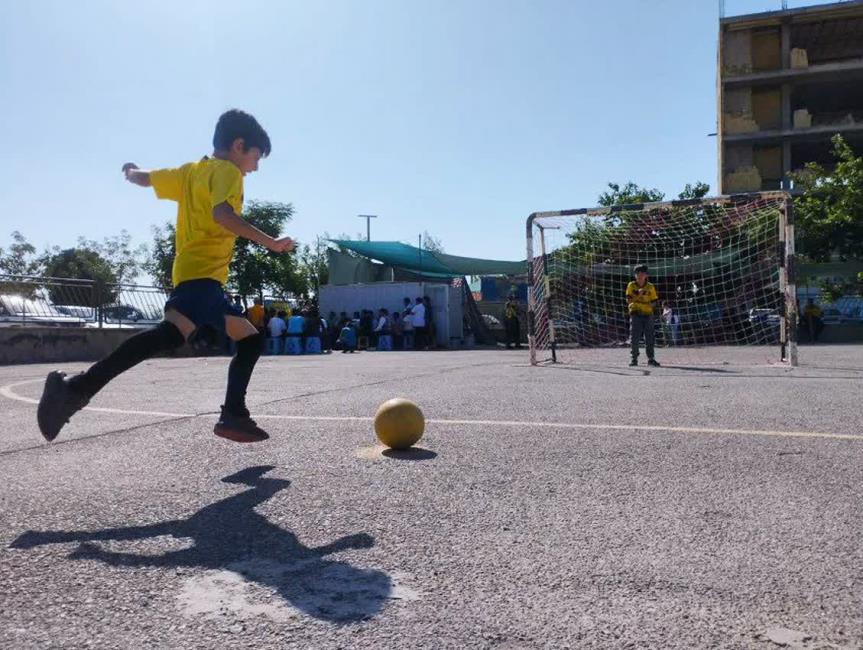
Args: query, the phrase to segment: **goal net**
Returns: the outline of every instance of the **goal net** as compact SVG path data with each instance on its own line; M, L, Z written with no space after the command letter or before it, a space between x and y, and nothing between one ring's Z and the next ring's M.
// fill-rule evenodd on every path
M607 346L628 346L630 320L625 291L637 265L645 264L659 297L653 308L653 330L657 347L733 345L777 346L776 358L796 364L796 292L792 270L794 239L790 197L783 191L661 203L535 213L527 221L529 285L528 329L531 363L577 361L580 349Z

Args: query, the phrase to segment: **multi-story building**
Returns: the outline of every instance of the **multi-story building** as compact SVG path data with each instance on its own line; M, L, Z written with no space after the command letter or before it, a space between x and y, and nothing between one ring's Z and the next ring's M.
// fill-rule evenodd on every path
M863 0L851 0L796 9L721 18L718 59L718 111L719 185L723 194L789 188L789 173L802 168L808 162L831 163L831 137L840 132L858 151L863 150Z

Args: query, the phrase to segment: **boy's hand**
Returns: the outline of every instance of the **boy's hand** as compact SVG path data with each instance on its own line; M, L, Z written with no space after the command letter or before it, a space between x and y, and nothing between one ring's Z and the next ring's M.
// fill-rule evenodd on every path
M295 248L295 243L289 236L284 238L274 240L272 245L268 247L274 252L279 253L292 252Z
M140 168L134 163L129 162L122 165L122 171L125 175L126 179L131 181L131 172Z

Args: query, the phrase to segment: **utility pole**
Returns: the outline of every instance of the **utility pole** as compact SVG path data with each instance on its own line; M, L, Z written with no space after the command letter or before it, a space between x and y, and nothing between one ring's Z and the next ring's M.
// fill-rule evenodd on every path
M367 241L370 241L370 220L374 218L377 218L377 215L366 215L360 214L362 215L358 215L357 214L358 218L362 218L366 219L367 223Z

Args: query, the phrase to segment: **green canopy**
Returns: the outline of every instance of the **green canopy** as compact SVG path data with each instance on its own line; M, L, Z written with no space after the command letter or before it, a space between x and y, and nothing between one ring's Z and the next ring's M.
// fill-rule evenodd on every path
M343 248L353 251L365 257L376 260L390 266L407 270L417 274L432 277L460 277L470 275L520 275L526 273L528 267L524 261L519 262L477 259L432 252L398 242L375 242L344 240L329 240Z

